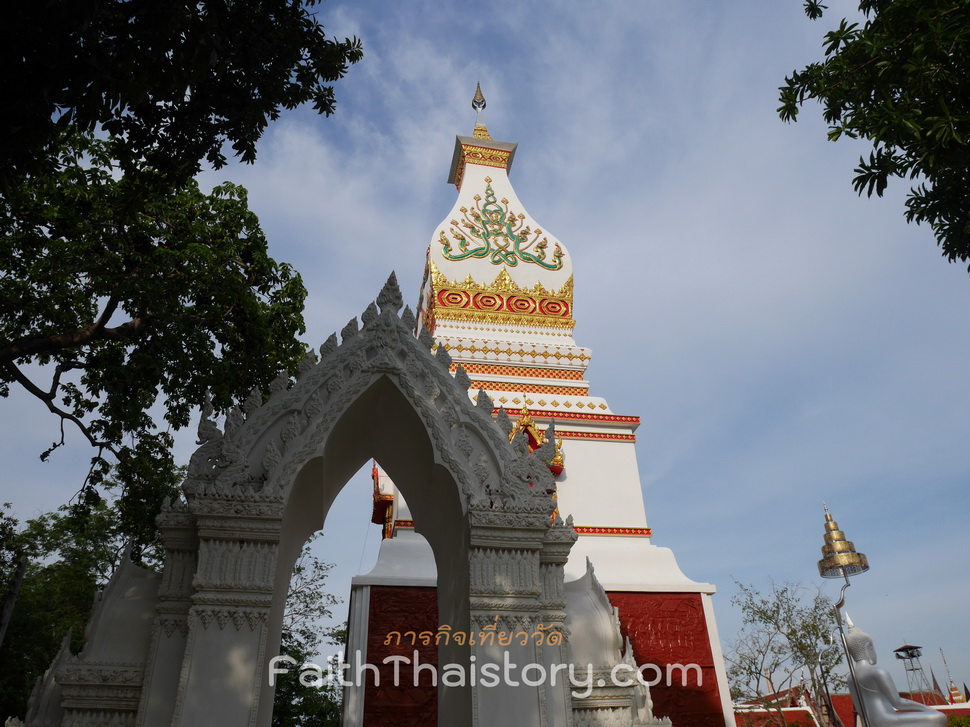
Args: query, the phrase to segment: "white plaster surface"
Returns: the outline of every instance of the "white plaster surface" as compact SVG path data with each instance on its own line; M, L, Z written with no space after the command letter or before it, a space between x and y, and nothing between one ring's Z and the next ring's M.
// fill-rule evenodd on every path
M647 522L633 442L622 442L588 439L566 439L562 445L566 468L556 483L561 516L573 515L575 524L585 526L646 528ZM591 430L574 421L562 421L556 428L578 431ZM630 427L626 428L620 432L630 433Z
M131 562L126 551L105 589L99 596L92 616L85 630L86 642L79 657L86 663L100 663L143 664L147 659L152 623L156 613L157 596L160 579L159 574L140 567Z
M547 290L557 291L573 276L572 264L565 246L544 227L531 218L512 187L505 169L469 163L465 165L462 185L453 208L434 232L431 242L431 258L442 273L450 280L464 280L469 276L480 283L491 283L502 268L485 258L470 258L459 261L448 260L443 254L439 239L442 231L450 241L451 220L456 220L460 223L463 216L460 208L475 209L477 194L484 201L487 182L486 177L490 178L492 188L498 201L507 200L509 211L525 215L523 227L527 225L534 231L539 228L548 242L545 259L551 261L558 243L563 251L561 268L557 270L548 270L536 264L521 262L515 266L506 268L512 278L518 285L529 288L541 283ZM488 140L473 139L468 142L484 146L489 146Z
M354 577L352 581L352 587L377 584L407 586L434 586L436 582L436 566L432 549L425 538L412 530L400 528L393 538L382 540L376 565L369 573Z
M585 559L589 558L595 566L598 579L607 591L682 592L713 593L715 589L713 585L695 582L686 577L680 569L672 551L668 548L652 545L648 538L624 536L591 536L581 536L572 549L564 571L567 581L582 577L585 570Z

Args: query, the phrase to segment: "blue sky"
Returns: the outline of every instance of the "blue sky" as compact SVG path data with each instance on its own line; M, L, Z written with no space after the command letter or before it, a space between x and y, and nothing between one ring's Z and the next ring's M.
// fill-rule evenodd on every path
M929 231L903 222L904 185L895 184L885 199L859 200L849 184L862 143L827 143L817 108L809 106L795 126L777 119L777 88L787 73L819 57L821 36L852 5L834 1L827 20L809 22L797 0L561 3L328 1L318 11L332 33L363 37L365 57L337 86L338 114L324 120L305 110L286 114L265 134L257 163L203 175L205 185L229 178L247 186L277 258L295 264L309 288L307 341L315 346L365 308L392 269L413 306L432 230L449 211L456 192L445 183L456 134L469 134L475 119L469 101L479 80L488 102L484 117L494 138L519 143L511 178L530 215L564 242L574 260L576 343L592 348L591 394L606 397L615 412L642 416L637 446L648 516L656 544L671 547L688 577L717 585L716 608L725 645L738 629L733 579L766 587L770 578L816 584L824 501L873 566L848 592L848 613L874 637L881 661L905 684L890 650L904 643L919 643L942 682L941 645L958 682L970 681L970 636L966 630L970 395L963 380L970 355L970 280L964 267L945 263ZM56 506L73 492L88 454L79 440L42 466L35 455L56 438L55 424L30 400L16 396L3 403L0 444L7 471L3 495L23 518ZM335 587L371 560L376 528L367 526L368 484L360 480L339 499L342 523L320 541L321 555L339 563Z

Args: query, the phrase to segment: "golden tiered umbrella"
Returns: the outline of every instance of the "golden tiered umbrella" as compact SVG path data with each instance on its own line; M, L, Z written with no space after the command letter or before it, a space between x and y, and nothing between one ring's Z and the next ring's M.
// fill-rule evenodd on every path
M866 572L870 567L866 556L856 551L854 543L846 538L844 533L833 518L827 507L823 504L825 514L824 533L824 544L821 549L822 557L817 564L820 575L824 578L843 578L845 582L841 589L839 602L835 604L834 609L841 642L848 664L851 677L855 681L855 670L852 658L848 651L842 619L841 610L845 603L845 592L850 584L849 577ZM863 727L868 727L869 723L863 703L856 704Z

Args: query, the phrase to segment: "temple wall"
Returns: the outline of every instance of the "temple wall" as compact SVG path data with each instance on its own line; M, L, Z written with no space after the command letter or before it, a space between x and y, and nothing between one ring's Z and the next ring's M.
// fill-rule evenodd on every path
M710 597L700 593L608 592L610 602L618 609L622 632L633 646L636 663L657 665L663 671L663 679L651 689L655 715L670 717L675 726L690 727L723 727L726 723L724 703L726 685L719 683L712 643L720 650L704 600ZM667 685L668 665L685 665L696 664L701 670L688 670L683 681L680 668L671 669L672 685ZM649 670L643 674L648 681L654 678L655 671ZM734 717L728 714L731 724Z
M369 674L364 691L363 724L369 727L424 727L437 723L437 689L430 685L430 673L424 672L419 675L419 687L414 687L412 667L404 663L400 668L401 679L399 685L394 685L394 665L381 663L386 656L399 655L413 660L413 652L417 650L420 663L438 665L438 651L434 639L427 645L423 645L417 635L426 632L436 633L438 626L437 589L432 587L394 586L374 586L370 588L371 597L368 624L367 652L361 660L379 666L380 684L375 687ZM402 635L401 644L385 644L388 634L395 631ZM353 664L354 655L350 654L348 661ZM412 646L412 638L417 644Z
M659 666L664 679L650 689L657 717L669 716L676 727L725 727L726 685L717 673L716 660L720 658L720 648L705 599L710 597L702 593L608 592L611 604L618 609L623 637L629 638L638 664L651 664ZM412 636L407 632L438 631L437 589L430 587L372 585L371 590L366 654L362 660L379 666L381 686L374 686L369 674L364 691L363 724L369 727L423 727L437 722L437 691L425 677L417 688L413 687L411 666L402 665L400 685L393 686L393 666L380 664L386 656L401 655L412 659L414 650L418 651L420 662L437 665L438 657L434 643L422 645L416 635L417 647L411 645ZM670 669L672 685L667 686L668 665L694 665L699 666L699 672L691 668L683 672L677 667ZM398 630L402 636L401 645L384 643L388 633ZM643 674L648 681L657 672L647 669Z

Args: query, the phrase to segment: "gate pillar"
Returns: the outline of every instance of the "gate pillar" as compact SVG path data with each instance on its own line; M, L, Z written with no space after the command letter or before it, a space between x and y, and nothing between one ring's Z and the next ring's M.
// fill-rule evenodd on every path
M565 628L565 600L563 590L563 567L577 535L572 527L559 520L553 525L546 503L509 511L497 506L474 501L469 507L470 535L470 640L477 680L471 685L476 727L500 727L512 724L540 725L544 727L571 727L572 713L568 673L563 667L568 664Z
M205 724L256 726L260 699L273 699L273 690L267 687L266 665L269 651L279 646L268 642L283 509L283 496L264 485L258 492L249 487L216 487L189 497L189 509L195 517L199 540L198 562L188 619L188 633L172 727L194 727Z

